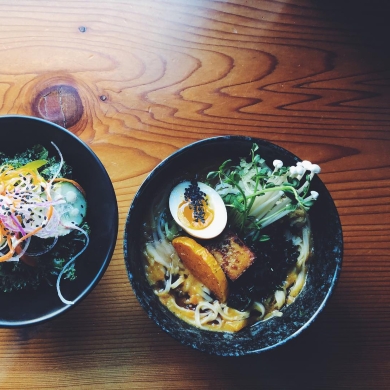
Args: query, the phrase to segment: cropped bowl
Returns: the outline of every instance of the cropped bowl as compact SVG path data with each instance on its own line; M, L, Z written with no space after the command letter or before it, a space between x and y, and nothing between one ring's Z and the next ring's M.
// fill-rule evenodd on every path
M341 225L335 205L326 187L318 177L314 177L310 188L321 194L310 211L310 218L314 244L314 258L311 262L305 286L293 304L282 309L283 317L274 317L266 321L260 321L235 333L219 332L199 329L179 319L163 305L153 291L146 278L142 247L143 237L142 227L154 197L158 197L163 188L172 187L178 178L193 178L202 167L212 167L216 171L220 164L229 158L238 161L239 157L247 157L254 142L259 146L258 154L271 166L274 159L280 159L287 165L293 165L302 160L285 149L261 139L237 136L222 136L199 141L182 148L160 163L149 175L139 189L130 207L125 228L124 247L125 261L130 281L134 292L140 303L151 319L174 338L183 344L208 353L223 356L237 356L259 353L279 346L298 335L312 323L323 309L335 287L341 269L343 245Z
M55 124L38 118L23 116L2 116L0 120L0 130L1 138L0 151L8 156L13 156L37 144L43 145L49 152L50 157L59 155L51 143L55 143L60 150L66 163L73 167L73 179L78 182L85 191L87 202L87 213L86 218L91 229L89 237L90 241L86 249L76 260L76 277L75 281L61 280L61 292L66 299L73 301L73 305L64 304L58 296L56 286L51 286L45 283L36 290L1 293L0 306L0 327L21 327L41 323L64 313L76 305L91 292L103 275L109 264L114 250L118 228L118 211L115 193L110 179L103 165L95 154L87 145L71 132Z

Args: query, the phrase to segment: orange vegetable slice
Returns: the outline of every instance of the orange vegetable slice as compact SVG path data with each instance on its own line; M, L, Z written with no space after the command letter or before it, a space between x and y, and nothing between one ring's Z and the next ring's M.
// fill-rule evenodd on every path
M172 242L173 245L180 258L192 274L202 283L211 290L212 293L222 302L226 301L228 293L228 281L222 269L212 254L205 248L191 238L182 236L175 238Z

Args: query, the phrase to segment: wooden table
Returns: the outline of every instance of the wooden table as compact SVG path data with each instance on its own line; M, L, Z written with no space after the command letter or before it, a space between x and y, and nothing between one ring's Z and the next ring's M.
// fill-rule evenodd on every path
M84 388L270 389L390 389L390 265L389 261L390 195L390 79L389 24L385 8L378 2L286 0L252 1L173 0L17 1L0 1L0 114L24 114L44 117L65 126L92 147L108 170L116 191L120 214L118 242L109 268L98 286L80 305L65 315L40 326L18 330L0 329L0 389ZM239 358L223 358L208 355L181 345L155 325L140 307L129 285L123 258L123 237L126 215L137 188L156 164L179 148L199 139L227 133L260 137L287 148L302 158L317 162L323 169L321 176L334 198L342 221L345 243L343 269L335 294L319 320L307 331L284 347L261 355Z

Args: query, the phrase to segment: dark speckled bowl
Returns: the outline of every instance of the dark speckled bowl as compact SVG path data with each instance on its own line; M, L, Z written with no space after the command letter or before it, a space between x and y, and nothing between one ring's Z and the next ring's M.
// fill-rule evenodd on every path
M125 261L132 286L139 301L150 317L164 330L181 343L212 354L227 356L236 356L263 352L283 344L299 334L312 323L325 306L334 288L339 275L342 261L342 232L338 213L331 197L325 186L317 176L314 179L310 188L320 193L319 198L310 211L314 244L315 257L310 266L306 285L294 303L283 309L283 316L279 318L275 317L265 322L259 322L236 333L216 332L201 330L186 323L179 319L160 303L158 298L153 292L145 276L144 262L142 254L142 225L150 207L152 197L158 197L164 187L171 188L178 178L191 178L203 167L213 166L214 170L225 160L248 156L253 142L259 144L259 153L272 166L273 159L279 159L289 166L301 160L285 149L260 139L234 136L224 136L199 141L181 149L170 156L156 167L143 183L133 201L127 218L124 245Z
M52 141L58 146L66 162L73 167L73 178L85 189L87 200L87 220L91 228L90 242L86 250L76 261L77 277L74 281L61 280L61 291L65 298L73 301L77 304L88 295L97 284L103 275L109 264L116 242L118 226L118 211L115 193L110 179L103 165L91 149L77 137L69 131L53 123L41 119L24 116L2 116L0 120L0 132L1 136L0 152L10 156L23 152L36 144L40 144L47 148L50 156L56 156L57 152L51 144ZM0 293L0 327L19 327L41 323L68 311L76 305L65 305L59 298L55 287L44 283L38 290L7 293Z

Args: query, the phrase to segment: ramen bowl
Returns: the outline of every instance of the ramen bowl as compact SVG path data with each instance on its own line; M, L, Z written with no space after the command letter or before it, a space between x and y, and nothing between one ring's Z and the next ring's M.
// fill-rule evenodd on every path
M1 292L2 296L0 300L0 327L19 327L41 323L68 311L88 295L100 280L109 264L114 248L117 236L118 222L118 212L116 198L111 181L104 167L92 150L76 136L69 131L53 123L37 118L22 116L2 116L0 120L1 145L0 151L9 157L23 152L35 145L40 144L48 150L50 156L59 156L52 142L59 148L66 163L73 168L72 178L79 183L86 193L87 207L86 219L91 229L89 236L90 241L86 249L76 260L76 279L72 281L61 279L61 294L69 301L73 301L72 305L63 303L57 293L56 286L44 283L36 290L23 290L12 292Z
M310 210L310 216L314 255L311 260L304 288L293 303L281 309L282 317L273 317L265 321L259 321L236 332L220 332L201 329L181 320L162 304L150 285L145 274L144 243L143 231L139 228L145 224L145 217L149 212L153 198L160 197L166 188L171 189L176 185L178 178L195 177L202 167L210 167L216 171L224 160L231 159L238 162L240 157L248 156L253 144L258 144L258 152L270 167L275 159L283 160L285 166L295 165L300 159L289 151L269 142L259 139L236 136L221 136L196 142L179 150L160 163L149 175L139 189L133 201L128 214L125 230L124 245L125 263L133 290L141 305L153 321L174 338L183 344L208 353L223 356L237 356L260 353L284 344L298 335L314 321L326 305L338 279L341 267L343 246L341 225L335 205L326 187L318 177L314 177L310 188L321 194ZM245 272L252 272L250 268Z

